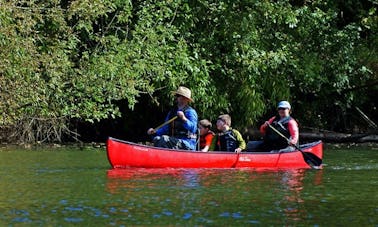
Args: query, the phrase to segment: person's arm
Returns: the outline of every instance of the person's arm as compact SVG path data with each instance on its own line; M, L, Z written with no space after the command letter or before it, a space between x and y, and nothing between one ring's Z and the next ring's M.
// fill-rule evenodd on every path
M242 150L246 149L246 144L240 132L239 131L234 129L234 133L238 142L238 146L239 145L237 149L240 149L240 151L237 151L240 152Z
M270 124L274 121L275 117L273 117L271 118L263 124L262 124L260 128L260 133L263 135L267 134L266 133L266 129L267 131L268 124Z
M299 136L299 131L297 122L293 119L291 119L288 123L288 127L290 135L291 135L290 142L292 144L297 144Z
M202 150L201 148L201 151L205 152L209 151L210 146L211 146L214 135L212 133L208 133L205 137L205 146Z
M200 150L203 152L208 152L210 147L211 146L207 145L205 147Z
M194 109L190 109L185 112L185 118L183 119L184 123L184 125L183 123L184 128L193 133L197 133L198 117L196 111Z

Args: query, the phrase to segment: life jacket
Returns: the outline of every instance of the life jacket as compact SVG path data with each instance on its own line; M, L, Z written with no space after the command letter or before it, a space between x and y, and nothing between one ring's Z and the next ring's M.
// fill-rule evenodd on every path
M195 133L193 133L186 129L185 128L183 125L184 122L179 118L177 118L172 122L171 122L169 126L169 130L170 136L181 139L188 138L194 139L197 138ZM170 119L176 116L177 116L178 107L174 107L169 113L169 115L168 119ZM181 111L185 112L183 113L185 114L189 109L193 109L189 106L185 106Z
M214 132L210 131L208 131L208 133L206 135L200 136L200 149L203 149L206 145L206 138L210 135L214 136L215 135ZM211 145L211 140L210 143Z
M287 140L274 131L269 127L267 127L267 130L265 135L264 138L265 143L269 144L272 150L273 149L281 149L285 148L289 145L288 144ZM287 138L289 139L291 136L288 128L288 124L291 119L293 119L292 117L288 116L281 119L280 118L279 116L276 116L271 124L271 126L278 130L281 133Z
M216 151L234 151L239 145L236 136L235 132L234 134L234 129L230 129L225 132L219 133L217 136Z

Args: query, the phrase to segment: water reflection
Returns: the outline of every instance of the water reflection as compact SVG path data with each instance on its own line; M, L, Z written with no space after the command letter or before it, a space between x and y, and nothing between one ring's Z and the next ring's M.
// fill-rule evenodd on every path
M157 168L153 169L135 168L131 168L127 169L111 169L107 171L107 190L112 193L117 193L117 191L126 188L138 187L141 182L148 182L151 187L155 181L161 179L173 180L174 184L184 187L191 187L195 188L206 187L210 187L214 184L226 184L232 181L246 181L251 183L264 182L267 180L279 183L286 189L297 193L303 189L303 181L308 170L304 169L272 170L238 169L181 169ZM313 171L309 171L313 173L313 185L319 185L322 183L322 170Z
M288 221L297 221L295 222L301 221L307 218L308 214L304 206L304 200L301 195L304 189L304 182L306 171L304 170L299 170L295 171L288 171L283 174L281 180L283 190L286 194L283 199L282 204L283 202L283 210L286 216ZM315 171L315 175L313 177L311 186L313 186L322 184L322 180L323 170Z
M235 220L242 220L247 219L246 223L261 223L253 216L257 215L251 211L269 206L269 200L273 204L268 212L280 214L285 216L288 223L296 223L304 219L308 216L303 204L305 202L302 193L305 187L305 181L310 181L307 185L313 186L322 184L322 170L315 171L302 169L292 170L264 170L242 169L142 169L134 168L132 169L112 169L107 171L107 181L106 188L109 193L114 194L123 194L137 198L139 194L134 194L138 191L144 190L144 194L148 194L148 190L158 190L163 191L167 188L174 188L177 197L172 197L172 195L159 195L155 202L166 205L173 204L172 209L177 209L178 207L183 210L182 219L189 219L198 216L202 220L206 220L206 215L200 216L204 211L199 209L199 207L207 207L205 212L218 212L217 217ZM154 214L153 218L160 218L164 216L175 216L174 211L166 208ZM239 204L240 208L235 212L230 212L235 209L228 204ZM212 220L207 220L203 223L212 223ZM131 194L129 189L136 189ZM269 195L269 190L273 191Z
M200 174L198 170L194 169L153 169L133 168L131 169L112 169L107 171L107 190L112 193L116 193L123 189L130 188L137 188L142 185L149 187L154 187L160 181L165 179L169 181L173 180L172 184L176 184L181 186L190 188L191 187L195 188L200 187Z

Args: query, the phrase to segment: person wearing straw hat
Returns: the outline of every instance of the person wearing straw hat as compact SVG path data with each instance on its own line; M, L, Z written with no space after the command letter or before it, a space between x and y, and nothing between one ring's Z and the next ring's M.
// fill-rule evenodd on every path
M277 106L278 114L267 121L260 127L260 131L263 136L263 141L252 141L248 142L247 147L247 151L253 151L264 150L262 151L277 150L284 149L288 151L295 150L295 147L291 145L298 145L299 132L298 125L295 119L290 116L291 110L291 104L287 101L280 101ZM288 141L279 134L283 135L290 140L289 144ZM277 130L280 134L276 133Z
M168 124L164 124L159 128L152 128L148 129L147 134L156 136L153 138L154 146L158 147L174 149L196 150L198 116L196 111L188 104L195 101L191 97L191 90L188 88L183 86L179 86L177 90L172 92L176 96L177 106L172 109L166 116L165 122L171 122Z

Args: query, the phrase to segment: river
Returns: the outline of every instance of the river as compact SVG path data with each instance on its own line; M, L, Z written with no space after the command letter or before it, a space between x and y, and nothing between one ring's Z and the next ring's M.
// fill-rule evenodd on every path
M88 147L81 149L74 147L51 148L46 146L24 149L9 146L0 148L0 226L126 226L145 225L160 226L244 226L248 225L299 226L378 226L378 174L378 149L373 147L334 148L326 145L324 152L324 168L320 170L291 170L269 171L245 169L133 169L111 170L106 155L105 149Z

